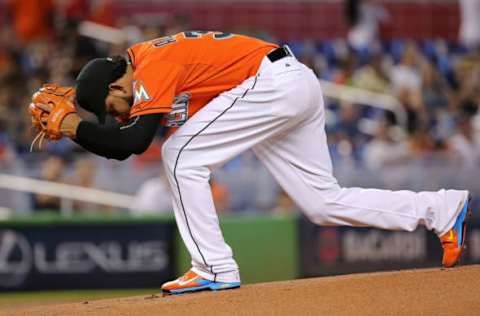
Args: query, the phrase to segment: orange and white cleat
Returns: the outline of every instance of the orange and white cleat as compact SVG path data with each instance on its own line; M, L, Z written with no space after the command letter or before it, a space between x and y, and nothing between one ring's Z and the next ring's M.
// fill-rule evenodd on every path
M443 249L443 253L442 264L445 268L449 268L454 266L458 263L465 248L465 242L467 227L467 221L472 212L470 207L471 201L471 196L469 196L464 204L460 213L453 227L447 233L440 237L441 242Z
M218 290L231 289L240 287L241 282L217 282L208 280L204 278L192 271L187 271L184 275L177 279L169 282L164 283L161 288L164 294L178 294L190 292L194 292L204 290Z

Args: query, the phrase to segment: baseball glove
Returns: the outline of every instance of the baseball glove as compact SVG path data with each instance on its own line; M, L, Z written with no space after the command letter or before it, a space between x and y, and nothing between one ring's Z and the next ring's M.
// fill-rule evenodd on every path
M62 138L60 127L63 120L68 114L77 112L72 102L75 94L75 91L73 87L62 87L55 84L44 84L38 91L33 94L31 103L28 109L31 116L33 126L38 132L31 145L30 152L38 141L39 149L41 149L44 138L50 140L58 140Z

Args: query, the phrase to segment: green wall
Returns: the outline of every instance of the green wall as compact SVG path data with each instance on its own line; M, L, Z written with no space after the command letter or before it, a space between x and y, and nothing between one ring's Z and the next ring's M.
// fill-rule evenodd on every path
M249 283L293 279L298 278L299 272L298 225L297 216L280 217L264 216L238 216L236 217L224 217L221 221L222 230L227 243L232 247L235 258L240 267L241 278L243 283ZM176 241L177 255L177 270L180 274L190 268L190 257L177 231Z

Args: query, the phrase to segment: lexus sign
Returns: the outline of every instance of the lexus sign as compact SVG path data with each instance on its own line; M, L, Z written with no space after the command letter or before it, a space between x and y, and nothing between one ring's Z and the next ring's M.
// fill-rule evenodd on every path
M36 226L17 228L0 228L0 290L24 289L126 287L158 286L161 282L174 276L172 255L173 249L173 226L164 222L155 224L89 225L71 225L47 227Z

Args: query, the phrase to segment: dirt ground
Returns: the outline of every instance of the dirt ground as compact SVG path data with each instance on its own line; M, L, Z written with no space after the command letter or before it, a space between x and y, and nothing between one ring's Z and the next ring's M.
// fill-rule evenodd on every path
M480 264L450 269L425 269L350 275L248 285L236 290L213 292L204 292L163 297L159 294L155 295L88 301L77 303L31 307L23 307L0 311L0 315L5 316L29 315L36 316L75 316L79 315L98 316L204 315L361 315L419 315L480 315Z

